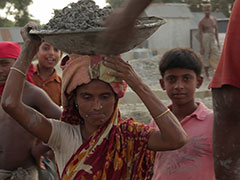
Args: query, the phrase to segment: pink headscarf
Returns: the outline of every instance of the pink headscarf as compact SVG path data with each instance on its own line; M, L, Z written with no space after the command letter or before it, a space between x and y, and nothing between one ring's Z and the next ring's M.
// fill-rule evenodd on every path
M61 68L63 69L62 82L62 103L64 110L61 119L66 122L73 124L79 124L79 117L80 119L79 113L75 110L72 96L72 92L79 86L83 84L87 84L93 79L98 79L103 81L107 83L112 87L113 91L117 94L118 98L120 98L124 96L127 86L127 84L122 80L118 78L108 75L107 72L112 71L115 71L103 65L103 60L104 56L100 55L92 56L88 56L86 55L84 56L73 54L72 55L64 57L61 64Z
M118 78L111 76L110 76L106 73L113 70L109 68L108 68L102 64L102 63L104 56L100 55L92 56L82 56L74 54L73 53L68 61L66 61L66 57L62 60L67 62L61 64L61 66L63 70L62 85L63 83L62 90L62 98L63 106L65 106L69 103L66 100L66 96L70 95L72 91L82 84L87 84L93 79L98 79L110 84L114 92L117 94L118 98L119 98L123 97L126 90L127 85L125 82Z

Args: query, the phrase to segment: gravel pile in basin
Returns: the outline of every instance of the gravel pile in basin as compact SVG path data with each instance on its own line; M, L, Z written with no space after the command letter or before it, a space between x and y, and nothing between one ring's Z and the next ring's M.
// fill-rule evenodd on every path
M75 3L71 3L62 9L60 10L54 10L54 16L47 24L42 27L42 30L53 30L55 31L68 30L72 31L77 30L83 30L94 29L100 27L101 27L100 22L106 19L107 15L108 17L112 11L111 7L104 7L103 9L99 8L99 6L95 4L95 2L91 0L79 0L79 1Z

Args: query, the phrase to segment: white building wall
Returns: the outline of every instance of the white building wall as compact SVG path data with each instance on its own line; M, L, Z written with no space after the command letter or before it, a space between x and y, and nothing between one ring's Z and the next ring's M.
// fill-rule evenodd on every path
M152 49L157 49L166 50L177 47L190 47L190 23L189 19L185 18L171 18L167 19L167 23L158 29L148 40L149 48Z
M190 40L191 18L193 17L187 4L181 3L152 3L146 8L145 12L147 16L154 16L161 17L167 20L167 23L158 29L148 40L149 48L152 49L156 49L162 51L177 47L185 47L189 48L190 46Z

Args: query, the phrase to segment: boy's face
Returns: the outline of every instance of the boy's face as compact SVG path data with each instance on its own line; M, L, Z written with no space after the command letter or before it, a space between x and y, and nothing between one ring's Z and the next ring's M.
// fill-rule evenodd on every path
M12 67L16 60L11 58L0 58L0 84L4 84L6 82L10 69L10 67Z
M37 57L39 61L40 66L44 67L45 68L54 68L56 64L57 64L61 57L62 53L62 52L48 43L46 42L44 42L40 45L39 50L37 54Z
M203 79L200 75L198 78L196 74L193 70L180 68L173 68L175 69L170 69L166 71L165 72L163 79L159 80L162 87L167 93L173 104L179 105L183 105L188 103L192 101L194 101L194 96L196 88L198 88L201 86Z

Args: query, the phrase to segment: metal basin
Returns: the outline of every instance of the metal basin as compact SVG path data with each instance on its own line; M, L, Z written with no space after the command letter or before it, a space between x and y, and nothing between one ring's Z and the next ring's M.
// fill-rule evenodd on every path
M111 50L111 51L104 49L102 44L99 40L99 33L100 33L107 28L103 27L94 29L74 31L62 30L63 31L45 30L31 30L30 33L31 34L37 35L45 41L51 44L57 48L69 54L73 53L86 55L103 54L109 55L110 54L120 54L128 51L140 44L147 39L162 25L166 23L166 20L156 17L145 17L140 19L139 25L136 25L136 31L133 38L126 44L121 44L116 42Z

